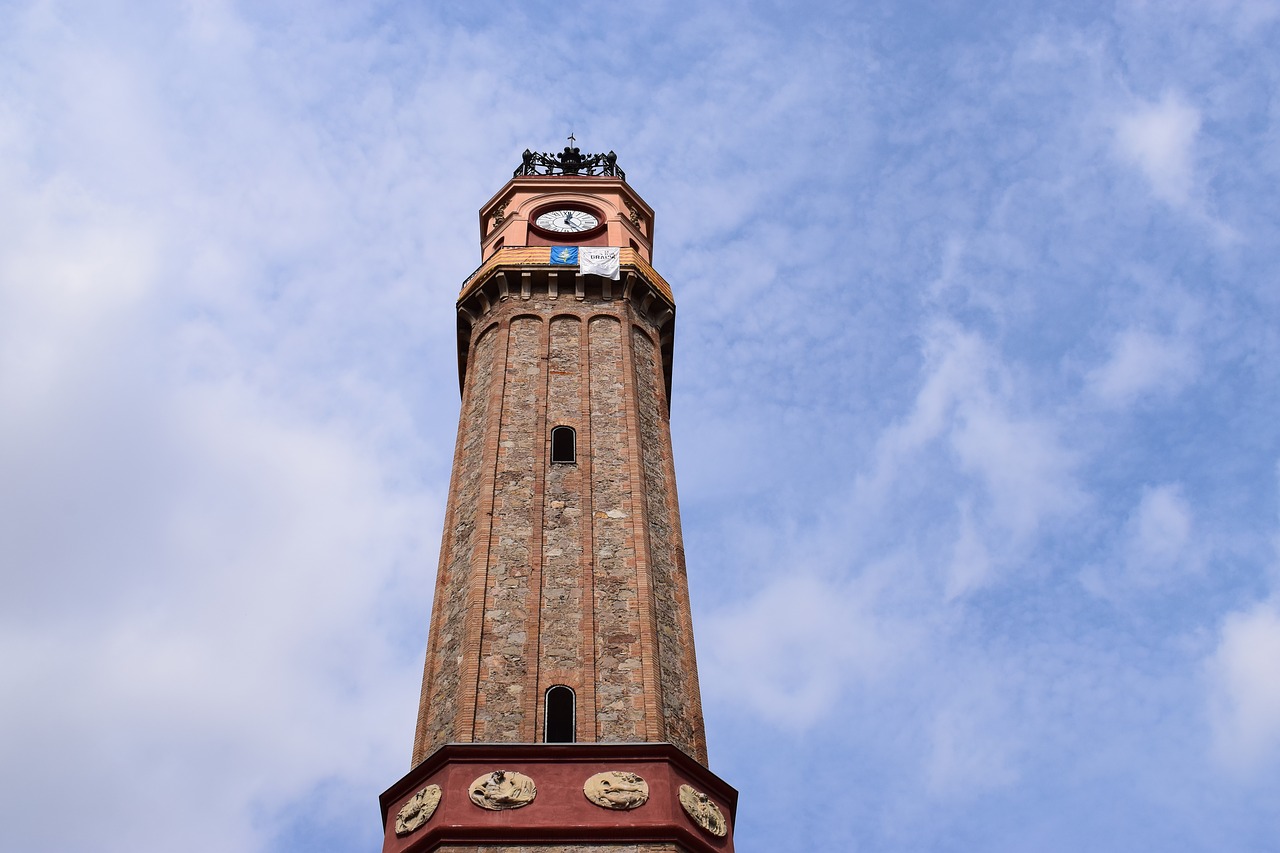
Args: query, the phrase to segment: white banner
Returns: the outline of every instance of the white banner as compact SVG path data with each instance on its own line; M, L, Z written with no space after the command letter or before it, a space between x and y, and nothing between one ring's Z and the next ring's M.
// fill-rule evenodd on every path
M578 259L581 275L593 274L614 280L620 280L620 249L616 247L578 247Z

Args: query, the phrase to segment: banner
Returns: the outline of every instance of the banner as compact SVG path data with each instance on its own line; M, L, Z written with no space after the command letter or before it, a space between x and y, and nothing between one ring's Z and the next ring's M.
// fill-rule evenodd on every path
M585 275L590 274L597 275L614 280L620 280L620 249L616 247L579 247L578 254L581 274Z
M552 246L550 253L550 263L553 265L577 265L579 261L579 251L578 247L559 246Z

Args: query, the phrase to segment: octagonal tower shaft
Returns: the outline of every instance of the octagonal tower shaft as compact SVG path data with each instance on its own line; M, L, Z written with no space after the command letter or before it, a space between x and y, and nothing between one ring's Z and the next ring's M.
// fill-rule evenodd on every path
M576 708L571 739L580 743L667 741L705 766L706 752L668 419L674 305L669 288L651 267L652 210L620 179L596 177L543 176L514 178L481 211L482 265L464 285L458 304L462 407L440 559L413 760L417 764L448 742L533 744L546 740L546 692L556 685L572 689ZM616 281L550 263L555 239L531 224L540 211L562 207L591 211L601 222L592 232L562 238L568 245L620 247L621 271ZM552 430L570 427L577 442L572 461L552 461Z

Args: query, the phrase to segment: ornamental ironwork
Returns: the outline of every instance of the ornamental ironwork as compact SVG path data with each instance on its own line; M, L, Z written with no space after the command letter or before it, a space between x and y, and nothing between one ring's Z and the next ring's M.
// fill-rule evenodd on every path
M542 175L582 175L615 177L625 180L625 174L617 165L617 155L612 151L602 154L582 154L577 147L567 146L561 154L537 153L527 149L523 153L522 165L514 171L514 177Z

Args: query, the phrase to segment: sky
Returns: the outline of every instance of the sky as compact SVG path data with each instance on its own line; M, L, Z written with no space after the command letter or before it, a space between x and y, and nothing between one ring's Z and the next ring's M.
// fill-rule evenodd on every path
M103 851L372 851L381 845L377 795L407 771L459 404L452 300L479 260L477 209L507 181L523 150L558 151L571 131L584 152L615 150L630 183L656 211L654 264L678 299L672 425L711 768L739 790L738 851L1278 851L1280 844L1280 4L1271 0L996 2L487 3L0 0L0 843L5 851Z

